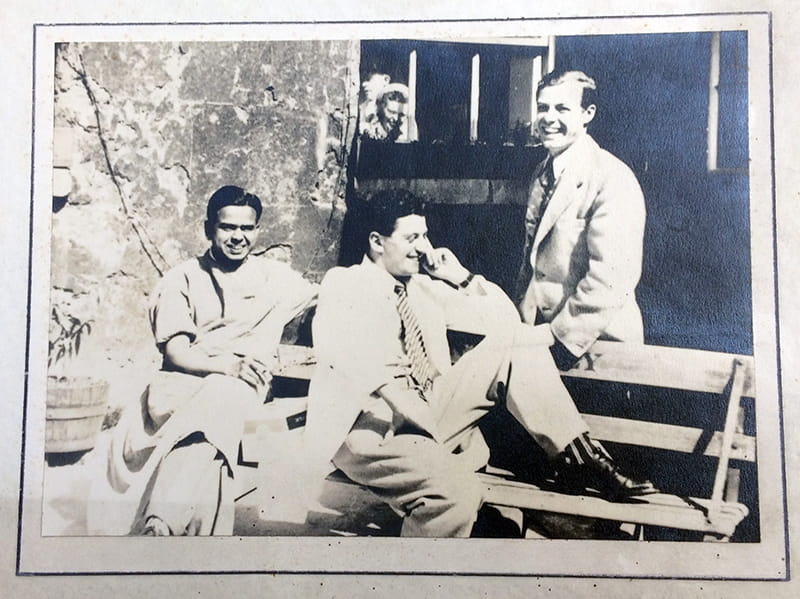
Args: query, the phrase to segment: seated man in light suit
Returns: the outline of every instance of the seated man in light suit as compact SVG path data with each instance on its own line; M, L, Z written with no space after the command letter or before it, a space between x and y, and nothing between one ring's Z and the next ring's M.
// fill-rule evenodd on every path
M361 264L330 270L323 281L312 331L318 362L311 384L305 437L310 474L321 479L335 465L353 480L369 488L404 517L402 535L435 537L468 536L482 501L482 490L475 472L487 464L488 450L476 423L501 400L567 478L578 479L613 500L656 491L648 481L638 482L620 473L608 455L598 450L588 437L588 429L562 383L548 351L552 338L548 328L522 325L511 301L496 285L467 271L448 248L434 249L428 239L426 220L420 203L409 191L379 191L366 205L366 253ZM445 331L456 321L469 323L472 331L486 336L452 365Z
M642 191L631 169L596 143L586 130L597 110L595 81L580 71L552 72L545 76L538 87L535 129L549 155L534 171L527 210L525 260L518 279L516 297L522 319L531 324L549 323L555 342L552 349L557 365L562 369L570 368L597 339L643 342L642 316L634 294L641 275L645 213L645 206Z

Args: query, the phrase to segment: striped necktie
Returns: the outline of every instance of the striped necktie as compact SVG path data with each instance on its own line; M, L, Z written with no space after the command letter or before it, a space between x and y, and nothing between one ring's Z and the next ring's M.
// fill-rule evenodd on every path
M433 380L438 372L431 362L426 351L421 328L417 317L413 311L409 302L405 284L397 284L394 289L397 296L397 309L402 321L402 337L404 348L411 364L411 375L417 384L425 391L429 390Z
M543 197L539 209L539 216L541 217L554 191L556 183L556 179L553 167L553 162L552 158L549 158L539 178L540 184L543 190Z

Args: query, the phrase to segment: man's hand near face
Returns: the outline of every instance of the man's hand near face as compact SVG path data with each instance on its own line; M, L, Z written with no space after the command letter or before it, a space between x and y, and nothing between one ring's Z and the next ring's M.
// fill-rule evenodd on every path
M457 286L461 284L469 277L470 273L460 262L453 252L448 248L431 248L424 253L421 259L421 263L424 271L432 277L443 280Z

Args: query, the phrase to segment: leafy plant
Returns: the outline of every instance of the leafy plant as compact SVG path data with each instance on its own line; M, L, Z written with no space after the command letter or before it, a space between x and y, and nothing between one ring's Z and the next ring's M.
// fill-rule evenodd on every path
M78 355L81 345L81 340L90 334L92 320L83 321L73 315L64 313L58 306L53 306L51 310L50 333L48 352L48 367L52 367L64 360L68 360Z

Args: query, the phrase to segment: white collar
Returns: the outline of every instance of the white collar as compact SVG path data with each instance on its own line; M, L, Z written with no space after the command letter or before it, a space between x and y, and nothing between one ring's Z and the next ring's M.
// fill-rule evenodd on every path
M552 158L553 172L557 180L565 170L573 164L582 160L581 156L583 153L582 148L586 146L591 137L587 132L578 138L568 148L558 155Z
M393 291L398 284L403 283L404 282L396 278L383 268L378 265L366 254L365 254L362 260L361 266L365 268L370 274L381 286L385 286L387 290Z

